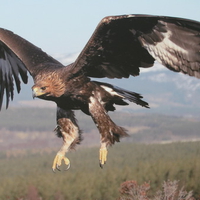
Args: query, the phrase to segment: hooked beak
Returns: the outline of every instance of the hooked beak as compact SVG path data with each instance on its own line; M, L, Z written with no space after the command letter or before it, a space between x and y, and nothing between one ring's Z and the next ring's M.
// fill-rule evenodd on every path
M34 87L32 89L32 95L33 99L42 95L44 94L42 93L40 88Z
M32 89L32 94L33 100L36 96L37 98L37 91L34 89L36 88Z
M37 97L34 91L33 90L32 95L32 96L34 100L36 96Z

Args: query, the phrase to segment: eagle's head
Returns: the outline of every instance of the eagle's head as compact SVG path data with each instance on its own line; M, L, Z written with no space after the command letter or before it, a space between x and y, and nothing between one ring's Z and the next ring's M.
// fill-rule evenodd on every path
M33 98L37 97L38 98L45 99L49 99L59 97L63 95L65 91L65 84L63 80L64 79L61 79L56 75L52 73L49 76L45 75L45 77L42 77L40 76L35 79L35 83L32 88L33 96Z
M32 88L33 94L32 92L33 98L37 97L40 98L44 98L49 96L53 96L51 94L51 90L49 86L50 85L45 84L43 85L34 85Z

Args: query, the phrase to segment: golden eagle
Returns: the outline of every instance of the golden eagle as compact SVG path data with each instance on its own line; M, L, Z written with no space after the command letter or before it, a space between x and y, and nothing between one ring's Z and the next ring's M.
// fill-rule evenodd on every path
M140 72L140 68L148 68L153 66L156 60L169 69L174 71L179 72L200 78L200 23L192 20L171 17L143 15L123 15L119 16L110 16L102 19L84 48L74 63L65 66L26 40L8 30L0 28L0 108L2 105L3 97L5 92L6 100L6 107L8 107L9 100L13 100L14 84L19 94L20 90L20 80L27 84L27 70L33 78L34 84L32 88L33 96L45 100L54 101L57 105L57 125L55 130L58 136L63 138L63 143L54 160L52 167L54 171L60 167L62 159L69 168L70 164L68 158L64 156L68 151L81 141L81 132L77 123L73 110L81 110L86 114L91 116L99 131L101 136L101 142L99 160L101 168L105 164L107 155L107 147L119 141L120 137L127 136L126 130L121 127L116 125L110 118L107 113L115 110L114 105L128 105L127 100L144 107L148 107L148 103L144 102L141 95L103 82L92 81L90 77L101 78L127 78L131 75L136 77Z

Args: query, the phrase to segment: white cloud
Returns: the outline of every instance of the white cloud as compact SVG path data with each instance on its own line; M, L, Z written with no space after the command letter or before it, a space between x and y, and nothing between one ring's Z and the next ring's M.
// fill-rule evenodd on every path
M175 83L177 88L182 89L182 88L185 89L187 88L187 90L193 91L193 92L200 89L200 85L199 80L193 77L188 76L181 73L177 75L179 76L178 80L177 78L175 79L174 77L174 81Z
M80 54L78 53L73 53L69 54L65 55L67 54L55 54L51 56L53 57L63 64L66 65L67 65L74 62L78 56Z
M159 74L152 75L148 77L149 80L157 82L168 82L169 80L168 76L164 73L157 73Z
M166 67L165 67L158 62L155 62L153 67L147 68L140 68L141 73L143 73L155 71L162 71L167 70Z

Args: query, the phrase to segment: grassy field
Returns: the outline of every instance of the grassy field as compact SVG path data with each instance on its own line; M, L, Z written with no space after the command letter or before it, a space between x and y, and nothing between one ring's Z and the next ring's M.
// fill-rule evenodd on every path
M55 109L43 108L38 109L28 108L20 109L16 108L12 108L7 111L2 111L0 117L0 178L1 182L0 193L0 199L5 200L94 200L109 200L118 199L120 194L119 190L121 183L129 180L133 180L140 184L147 182L151 183L150 195L154 195L157 190L161 189L163 181L172 180L179 180L179 185L184 186L187 191L193 190L194 196L200 200L200 142L197 141L200 139L200 126L199 119L170 116L154 114L150 115L146 114L118 113L111 114L112 119L119 125L124 127L129 131L130 137L115 145L109 149L108 162L102 171L98 164L98 153L99 135L96 128L91 119L87 116L77 112L77 117L80 126L83 131L84 140L83 145L79 146L76 151L70 152L68 156L71 161L71 167L69 171L58 172L55 174L51 171L51 167L53 159L62 142L61 138L57 138L53 132L55 125ZM173 143L177 141L189 141L193 140L197 142L185 142Z
M159 190L164 180L179 180L179 185L184 186L187 191L193 190L194 194L196 198L200 197L200 155L200 142L189 142L185 143L176 143L161 145L149 145L126 143L116 145L109 150L108 161L103 170L98 165L98 148L94 147L90 148L81 148L68 154L71 161L71 167L69 171L57 172L55 175L51 170L51 165L55 152L50 153L37 151L26 151L22 154L10 156L5 152L1 152L0 157L0 174L1 180L0 195L0 199L5 200L27 199L32 200L36 200L40 197L44 200L91 200L111 200L119 198L119 188L121 183L128 180L134 180L141 184L150 181L151 185L151 195L155 194L155 191Z

